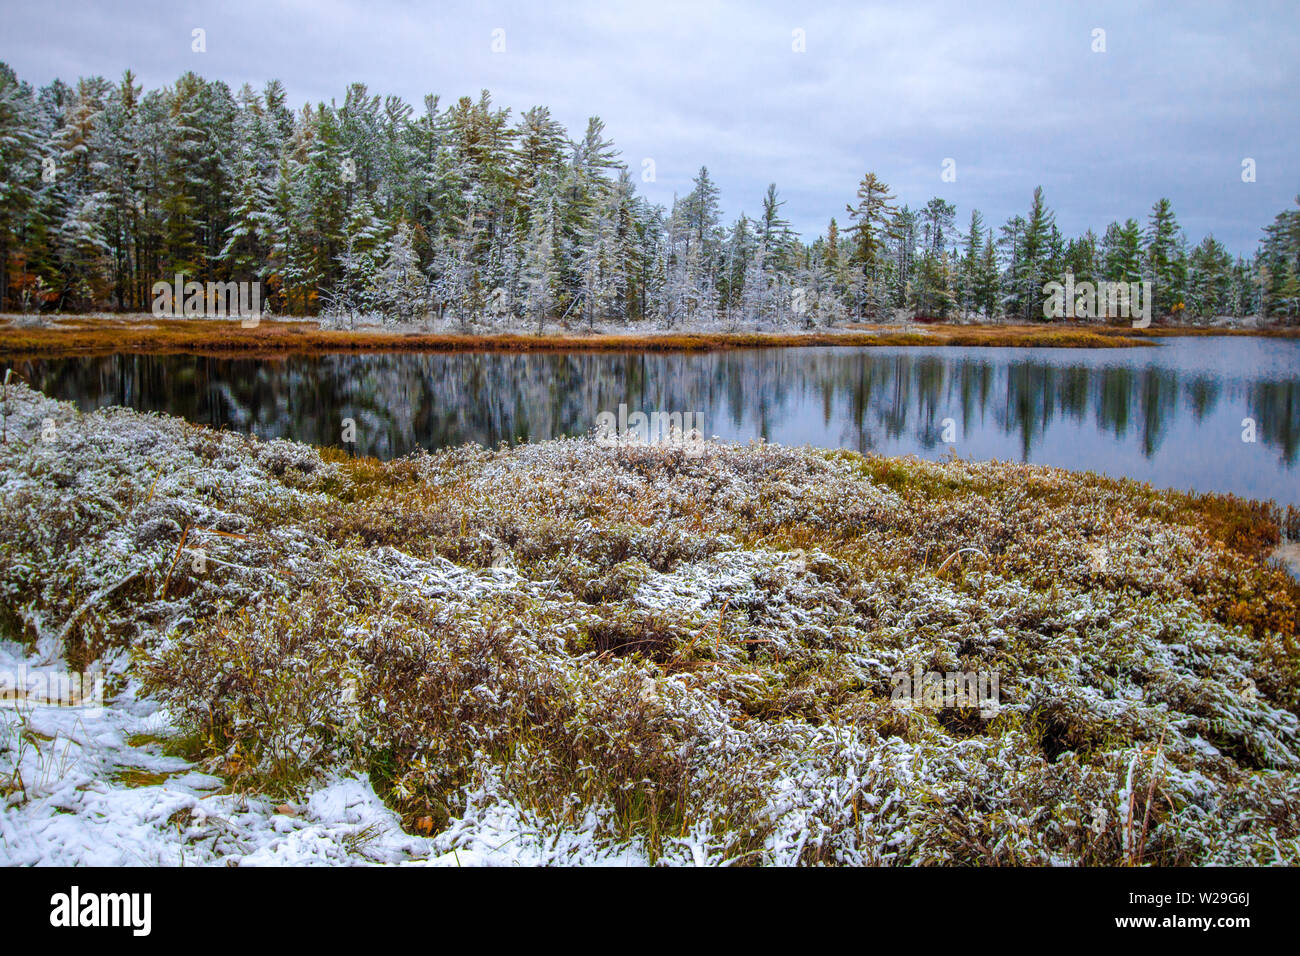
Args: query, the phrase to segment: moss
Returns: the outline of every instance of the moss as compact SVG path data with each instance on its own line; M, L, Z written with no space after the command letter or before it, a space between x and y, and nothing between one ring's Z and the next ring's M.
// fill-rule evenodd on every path
M136 788L160 785L177 774L173 772L164 772L148 771L140 769L123 769L114 773L111 778L113 782L128 788Z

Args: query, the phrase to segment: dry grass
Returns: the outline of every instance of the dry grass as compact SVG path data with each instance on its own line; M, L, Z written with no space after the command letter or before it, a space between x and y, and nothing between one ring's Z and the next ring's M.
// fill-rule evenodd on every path
M242 328L238 321L159 319L149 316L117 317L51 316L45 326L21 327L11 318L0 317L0 356L14 358L131 353L238 355L252 357L310 353L429 351L551 351L558 350L643 351L688 351L803 346L955 346L1101 348L1138 346L1160 335L1185 334L1180 330L1136 330L1124 327L929 325L901 329L897 326L855 326L835 331L751 333L680 333L649 331L620 334L585 334L579 331L539 335L515 333L483 334L321 330L314 321L266 320L254 328Z
M593 825L603 841L638 841L652 857L672 857L687 839L709 859L785 863L1145 864L1300 862L1300 588L1264 557L1293 515L1241 499L1163 493L1142 484L1025 465L884 458L770 446L712 446L698 459L664 448L603 449L583 439L487 450L472 445L385 463L282 441L261 442L116 408L84 415L20 386L11 387L10 443L0 447L0 590L11 609L6 636L40 644L107 582L138 575L74 620L63 653L82 656L129 647L133 673L183 721L196 755L238 789L289 793L338 768L364 769L409 826L431 828L463 812L469 790L494 778L506 797L556 828ZM890 674L913 669L999 671L1002 709L988 721L959 709L935 713L891 699ZM189 526L212 529L206 571L174 558ZM43 418L59 420L59 442L39 441Z

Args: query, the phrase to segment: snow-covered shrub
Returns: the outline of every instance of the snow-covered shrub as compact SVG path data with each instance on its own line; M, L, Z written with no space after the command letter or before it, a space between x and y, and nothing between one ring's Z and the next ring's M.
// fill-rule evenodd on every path
M413 830L505 815L668 862L889 863L1300 863L1300 590L1265 557L1283 519L1276 509L1037 467L959 461L932 463L760 445L712 445L697 459L666 447L603 448L585 439L489 450L470 446L383 463L283 441L266 442L115 408L84 415L20 386L10 388L9 444L0 445L0 580L6 634L57 660L130 651L129 672L188 727L195 756L240 788L287 794L337 773L363 772ZM997 672L1001 706L990 720L969 709L925 710L891 698L891 674L914 670ZM41 439L45 420L57 421L57 440Z

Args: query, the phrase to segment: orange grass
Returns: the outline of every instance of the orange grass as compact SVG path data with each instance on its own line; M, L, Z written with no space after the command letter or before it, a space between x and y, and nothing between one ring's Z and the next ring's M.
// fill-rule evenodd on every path
M955 345L959 346L1124 347L1147 344L1137 330L1051 326L930 326L901 329L896 326L857 327L838 331L771 333L630 332L618 334L592 334L575 331L549 332L543 335L520 333L468 334L319 329L314 321L267 319L254 328L242 328L238 321L66 316L53 317L48 327L18 327L10 320L0 319L0 356L15 357L145 353L232 354L266 357L280 354L421 351L542 351L546 350L651 351L696 351L770 347Z

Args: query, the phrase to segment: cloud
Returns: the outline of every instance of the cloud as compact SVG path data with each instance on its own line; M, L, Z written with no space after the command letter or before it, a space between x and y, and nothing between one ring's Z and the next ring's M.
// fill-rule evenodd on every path
M1062 229L1071 235L1131 216L1142 220L1157 197L1169 196L1193 242L1209 230L1236 251L1250 252L1265 225L1300 192L1300 128L1295 120L1297 6L1290 2L1244 4L1107 2L1081 7L1036 3L907 2L895 4L834 3L816 8L790 3L590 2L543 9L539 4L446 2L431 8L382 0L366 3L253 0L184 4L152 0L126 8L81 0L10 10L1 57L32 83L96 74L115 78L129 66L148 87L171 83L186 69L237 86L280 78L295 104L341 97L351 81L417 104L431 91L448 101L489 88L496 102L517 111L543 103L577 136L589 115L600 115L635 173L644 157L656 160L657 182L637 184L651 200L668 204L704 164L721 186L726 216L756 211L767 182L777 182L793 225L810 240L851 200L862 173L873 169L912 207L938 194L958 203L962 220L977 206L993 225L1026 208L1034 186L1042 184ZM1258 164L1258 182L1240 183L1240 161L1250 155ZM207 53L190 51L190 30L207 30ZM951 156L957 163L957 182L941 182L941 163ZM1092 52L1094 28L1105 29L1106 53ZM495 29L505 30L505 53L491 51ZM806 52L792 49L794 30L803 30Z

